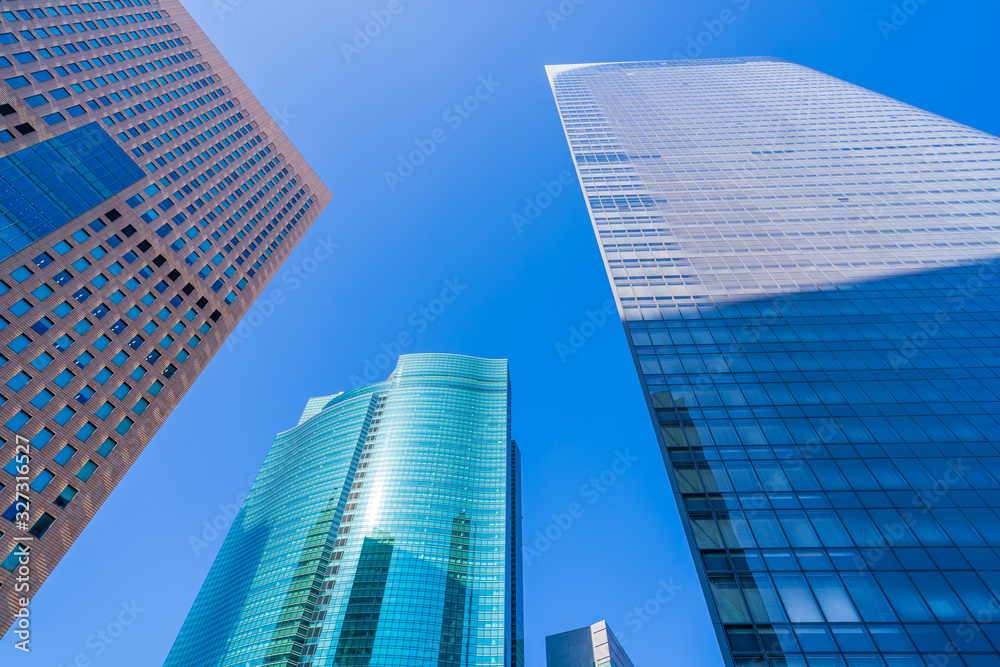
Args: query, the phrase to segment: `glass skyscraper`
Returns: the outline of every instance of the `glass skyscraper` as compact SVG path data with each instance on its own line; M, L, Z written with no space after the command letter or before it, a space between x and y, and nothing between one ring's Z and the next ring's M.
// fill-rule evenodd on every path
M177 0L108 0L65 5L30 2L0 2L0 411L0 633L34 595L270 281L331 198L329 191ZM329 256L321 240L313 256Z
M627 655L605 620L592 625L546 637L546 653L547 667L635 667Z
M1000 139L793 63L767 58L555 66L549 75L693 553L727 664L740 666L841 667L990 666L1000 664L1000 338Z
M403 355L389 380L336 395L310 399L297 426L278 435L165 662L168 667L217 666L469 667L473 666L524 667L521 593L519 452L510 435L510 391L507 362L438 354Z

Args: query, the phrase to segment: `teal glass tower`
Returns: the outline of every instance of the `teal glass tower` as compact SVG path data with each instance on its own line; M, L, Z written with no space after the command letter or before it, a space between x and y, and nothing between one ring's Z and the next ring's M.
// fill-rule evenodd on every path
M1000 665L1000 176L1000 139L797 64L769 58L572 65L549 67L549 75L677 501L726 662L737 667L980 667Z
M166 666L426 667L523 666L523 641L520 578L519 453L510 436L510 390L507 361L438 354L403 355L389 380L336 395L310 399L298 424L277 437L166 660Z

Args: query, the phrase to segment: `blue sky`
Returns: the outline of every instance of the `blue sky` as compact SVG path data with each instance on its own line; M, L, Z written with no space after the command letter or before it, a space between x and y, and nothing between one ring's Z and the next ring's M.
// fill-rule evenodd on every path
M1000 134L997 85L999 5L971 0L911 0L895 14L893 1L709 0L563 0L517 0L399 0L399 11L374 39L343 49L389 0L337 2L318 0L189 0L184 3L336 195L263 298L269 304L237 344L220 352L35 598L33 653L15 652L11 635L0 649L3 665L82 665L131 667L161 664L222 542L206 524L228 528L227 507L238 505L276 432L293 426L307 398L350 388L358 378L384 379L386 360L378 356L404 333L404 352L435 351L510 358L514 400L514 431L524 455L525 542L540 548L524 576L528 664L544 666L544 636L606 618L638 665L722 665L621 326L613 316L578 351L561 359L556 347L612 297L576 179L528 226L511 220L572 165L544 71L545 64L664 59L701 40L702 57L769 55L787 58L990 132ZM398 172L399 158L431 140L436 148L413 173ZM667 585L672 599L644 619L634 613ZM608 486L598 481L621 454L632 464ZM482 101L466 118L447 111L478 90ZM552 527L574 502L584 510L566 529ZM459 294L441 313L432 304L446 288ZM535 542L548 529L561 535L549 544Z

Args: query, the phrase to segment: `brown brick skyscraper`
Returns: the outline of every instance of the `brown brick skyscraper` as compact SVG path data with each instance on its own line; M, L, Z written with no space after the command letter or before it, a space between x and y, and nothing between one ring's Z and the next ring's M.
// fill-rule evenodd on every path
M329 192L177 0L115 0L65 5L0 1L0 282L0 513L0 594L5 602L0 624L5 631L22 608L21 600L34 594L282 264L330 199Z

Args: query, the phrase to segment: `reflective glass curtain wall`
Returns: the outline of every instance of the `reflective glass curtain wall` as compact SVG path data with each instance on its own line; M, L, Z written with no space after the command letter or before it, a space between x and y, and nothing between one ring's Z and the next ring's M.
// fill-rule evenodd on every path
M523 633L521 625L518 452L510 437L508 362L447 355L403 355L389 380L334 396L311 399L298 426L278 435L165 663L169 666L335 666L520 667L523 663Z
M555 66L548 73L655 424L670 477L726 660L732 665L848 666L998 665L1000 644L1000 355L1000 236L1000 139L795 64L767 58Z

